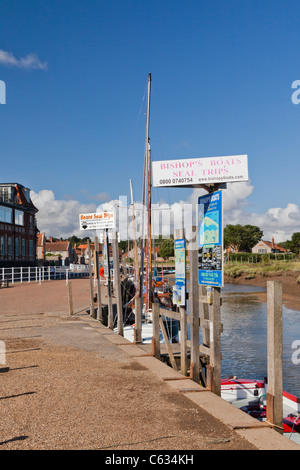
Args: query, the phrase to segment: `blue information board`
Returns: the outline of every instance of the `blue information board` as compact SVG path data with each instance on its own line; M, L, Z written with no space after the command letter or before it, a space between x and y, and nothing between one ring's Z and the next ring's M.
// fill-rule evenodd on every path
M198 264L199 268L198 275L199 284L208 286L223 287L223 223L222 194L222 189L213 193L199 197L198 201L199 213L198 256Z
M181 306L185 305L186 299L186 267L185 244L185 239L178 239L174 241L175 257L175 284L173 287L173 303L176 305Z

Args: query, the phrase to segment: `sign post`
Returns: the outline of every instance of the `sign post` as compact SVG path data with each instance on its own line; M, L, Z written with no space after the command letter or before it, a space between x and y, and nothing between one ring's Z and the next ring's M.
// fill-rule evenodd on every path
M199 223L200 227L199 232L198 251L199 261L199 284L204 285L218 287L223 287L223 228L222 223L223 219L222 198L222 190L220 190L198 198L199 214Z
M114 212L103 211L105 212L88 213L79 215L80 230L104 230L104 273L108 281L108 327L113 329L113 317L112 300L111 277L109 254L109 247L108 230L114 228L115 220ZM90 244L88 242L91 289L91 314L94 318L93 290L91 272L91 255ZM99 279L98 288L98 299L99 303L98 314L99 320L101 317L101 302L100 281ZM98 278L98 269L96 266Z
M102 314L102 307L101 290L101 286L99 268L99 246L98 237L95 237L95 255L94 262L95 274L97 285L97 295L98 301L97 320L101 322L102 322L103 319Z
M175 249L175 284L173 288L173 303L178 306L185 306L186 302L186 266L185 239L181 238L177 239L175 232L174 251Z
M90 239L88 239L88 249L89 265L89 269L90 287L90 314L94 319L94 303L93 296L94 298L93 287L92 266L92 259L90 243Z
M106 229L104 233L104 273L107 278L108 286L108 328L113 329L113 314L112 299L111 272L110 265L109 246L108 233L108 229Z
M173 289L173 303L179 306L180 320L180 342L181 348L180 353L181 365L180 369L182 374L186 376L187 374L187 328L186 305L186 245L184 235L184 228L180 229L175 229L174 233L175 237L174 245L175 249L175 285Z
M152 187L171 187L202 188L206 190L208 194L199 198L198 202L201 212L200 228L193 223L192 232L192 238L189 245L190 259L190 280L189 297L191 321L191 357L190 376L194 381L199 382L200 374L199 347L209 358L206 382L213 392L220 396L221 388L221 334L222 330L221 319L221 288L224 282L223 269L223 228L222 189L227 188L227 183L248 181L248 155L242 155L186 159L152 162ZM179 305L181 301L180 290L180 281L176 279L174 294L175 302ZM201 324L203 331L203 346L199 346L199 308L201 304Z

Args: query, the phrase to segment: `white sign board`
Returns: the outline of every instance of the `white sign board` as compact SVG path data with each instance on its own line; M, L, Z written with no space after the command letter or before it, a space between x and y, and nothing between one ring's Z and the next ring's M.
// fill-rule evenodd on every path
M234 156L208 157L204 158L156 161L152 163L152 181L153 187L186 186L200 185L203 184L235 182L244 181L248 181L248 155L236 155Z
M96 235L98 235L100 245L101 244L105 243L104 242L105 237L104 236L104 232L100 232ZM108 234L108 239L109 243L112 243L112 231L109 231ZM120 236L119 231L117 235L118 241L119 243L120 241Z
M99 213L80 214L79 216L80 230L91 230L106 229L114 228L114 212L101 212Z

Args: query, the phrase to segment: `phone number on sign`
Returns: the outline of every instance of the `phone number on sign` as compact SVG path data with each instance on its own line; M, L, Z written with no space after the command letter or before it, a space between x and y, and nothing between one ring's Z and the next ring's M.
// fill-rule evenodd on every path
M181 183L191 183L193 182L193 178L176 178L172 179L165 179L159 180L159 184L162 185L172 184Z

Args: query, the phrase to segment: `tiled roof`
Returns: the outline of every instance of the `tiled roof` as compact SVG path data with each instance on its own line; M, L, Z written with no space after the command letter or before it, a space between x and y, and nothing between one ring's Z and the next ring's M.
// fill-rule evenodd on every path
M286 252L286 249L285 249L279 245L276 244L271 241L262 240L260 241L264 243L268 246L273 249L278 250L284 252Z
M46 242L46 251L48 252L63 251L67 251L69 247L69 242L67 241L57 241L55 242Z

